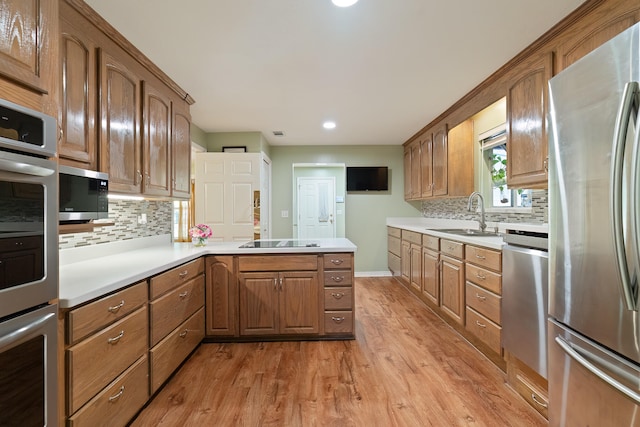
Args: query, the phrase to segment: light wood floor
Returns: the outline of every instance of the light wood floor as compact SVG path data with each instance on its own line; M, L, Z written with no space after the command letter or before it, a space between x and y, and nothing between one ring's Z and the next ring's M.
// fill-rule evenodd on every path
M505 382L505 375L410 293L392 278L357 278L356 283L356 341L327 341L219 344L202 344L191 357L133 422L133 426L437 426L546 426L547 422L525 403Z

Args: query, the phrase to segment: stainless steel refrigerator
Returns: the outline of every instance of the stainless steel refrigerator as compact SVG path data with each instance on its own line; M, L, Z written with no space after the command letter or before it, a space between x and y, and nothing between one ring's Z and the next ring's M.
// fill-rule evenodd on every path
M550 79L549 142L550 167L549 174L549 231L550 245L548 361L549 369L549 426L640 426L640 325L638 279L640 272L640 110L640 25L635 25Z

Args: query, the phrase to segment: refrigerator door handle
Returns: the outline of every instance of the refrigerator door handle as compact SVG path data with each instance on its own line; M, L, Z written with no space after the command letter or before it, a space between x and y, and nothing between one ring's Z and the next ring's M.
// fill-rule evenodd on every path
M640 394L634 390L621 383L590 362L587 358L574 348L574 345L566 341L561 336L556 336L555 341L565 352L570 357L593 374L629 398L636 402L636 404L640 404ZM591 354L586 350L580 347L580 351L586 353L587 355ZM630 381L637 380L637 378L629 378Z
M635 122L636 126L636 132L633 144L630 191L631 197L630 205L631 207L631 232L633 244L634 257L637 269L636 272L636 280L640 275L640 94L639 99L636 105L636 118ZM637 302L638 295L635 297Z
M640 90L638 82L628 82L625 86L623 96L616 119L612 151L613 151L611 173L611 192L612 198L611 202L615 250L615 255L621 277L621 284L624 301L628 310L637 311L635 286L632 281L627 262L623 226L623 196L622 192L623 186L623 168L625 148L629 123L633 110L638 108L638 97Z

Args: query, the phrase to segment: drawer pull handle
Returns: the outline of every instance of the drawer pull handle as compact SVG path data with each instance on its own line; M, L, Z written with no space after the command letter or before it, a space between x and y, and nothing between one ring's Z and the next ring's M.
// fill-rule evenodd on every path
M114 395L109 397L108 400L108 401L112 403L116 401L123 395L125 388L124 386L121 386L119 392Z
M122 301L118 304L117 305L108 307L108 311L112 313L116 313L125 305L125 301L124 300L120 300Z
M331 276L331 279L335 282L342 282L344 280L344 276Z
M345 317L338 317L332 316L332 320L337 323L340 323L345 320Z
M448 246L448 250L450 251L454 251L456 249L455 246Z
M476 323L476 325L482 328L486 328L486 325L481 323L478 321L474 322Z
M180 292L179 296L182 300L183 299L187 297L189 293L188 291L185 291L181 293Z
M344 293L331 293L332 296L336 299L341 299L344 295Z
M124 330L123 330L115 337L109 338L108 340L108 344L114 344L118 343L120 339L124 336Z
M177 275L180 277L180 279L184 279L188 274L188 270L185 270L181 272Z
M185 329L184 331L179 334L180 339L181 338L185 338L188 333L188 330Z
M476 255L475 254L476 258L483 260L487 258L483 255L477 254Z
M476 278L477 278L481 280L486 280L486 276L479 273L476 273Z
M329 261L335 265L339 265L343 263L343 260L341 259L331 259L331 261Z
M544 408L548 408L548 404L547 404L543 401L538 400L538 397L533 393L532 392L531 397L534 402L535 403Z
M477 293L476 294L477 299L481 300L479 301L484 301L486 300L486 296L481 295Z

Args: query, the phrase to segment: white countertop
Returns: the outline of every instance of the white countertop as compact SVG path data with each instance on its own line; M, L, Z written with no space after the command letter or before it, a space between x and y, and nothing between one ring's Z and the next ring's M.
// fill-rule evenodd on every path
M316 247L250 248L239 248L244 242L210 242L206 247L195 247L190 243L172 243L169 235L69 249L60 251L59 288L59 307L70 308L99 297L204 255L220 255L298 253L355 252L357 248L352 242L345 238L329 239L312 239L320 245Z
M432 235L438 237L486 247L496 249L501 249L504 244L502 237L498 236L494 237L482 237L468 236L439 232L438 229L453 228L462 228L479 229L479 225L478 221L415 217L403 218L387 218L386 225L389 226ZM521 223L487 222L487 230L493 230L497 227L499 233L504 234L509 230L532 231L530 232L548 233L548 224Z

